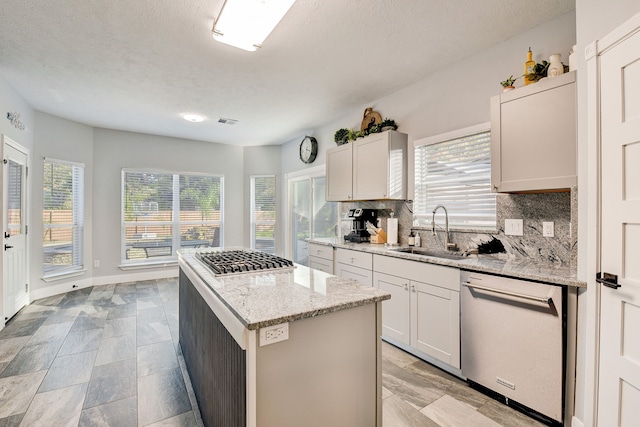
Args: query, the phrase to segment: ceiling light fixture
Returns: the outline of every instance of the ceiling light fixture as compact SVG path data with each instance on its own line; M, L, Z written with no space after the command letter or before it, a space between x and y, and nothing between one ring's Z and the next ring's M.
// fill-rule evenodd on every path
M236 47L249 51L254 51L258 49L296 0L225 0L221 10L213 24L212 35L215 40Z
M191 122L198 123L204 121L204 117L201 115L191 113L187 113L182 115L182 117L186 120Z

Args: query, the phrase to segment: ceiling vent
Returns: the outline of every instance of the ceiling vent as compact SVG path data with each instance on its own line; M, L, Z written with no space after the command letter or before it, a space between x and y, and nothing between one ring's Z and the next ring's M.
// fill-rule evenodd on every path
M238 121L239 120L223 118L219 118L218 123L230 125L233 125L237 123Z

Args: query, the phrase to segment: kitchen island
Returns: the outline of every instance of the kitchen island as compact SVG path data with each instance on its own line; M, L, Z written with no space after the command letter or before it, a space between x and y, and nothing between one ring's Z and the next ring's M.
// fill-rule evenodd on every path
M221 276L215 274L198 259L194 250L181 250L179 254L180 275L179 328L179 341L204 423L208 426L360 426L381 426L381 302L391 297L388 293L299 265L286 269Z

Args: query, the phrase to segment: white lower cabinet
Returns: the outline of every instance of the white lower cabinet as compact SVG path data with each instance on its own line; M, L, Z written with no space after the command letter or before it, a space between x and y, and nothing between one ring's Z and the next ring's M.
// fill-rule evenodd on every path
M425 354L456 369L460 369L460 271L454 268L384 256L374 255L374 285L391 293L391 299L383 302L382 309L382 337L397 344L403 344L416 351L418 355Z
M334 274L333 261L333 247L331 246L309 243L308 246L308 267L325 272L330 274Z
M369 253L339 248L335 252L334 275L341 277L355 280L363 284L369 286L373 285L372 263L373 255Z

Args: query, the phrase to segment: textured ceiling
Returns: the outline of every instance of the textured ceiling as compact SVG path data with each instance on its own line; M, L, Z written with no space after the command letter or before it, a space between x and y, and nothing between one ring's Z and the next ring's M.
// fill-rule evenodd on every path
M576 8L574 0L445 0L298 0L257 52L247 52L213 41L210 31L219 0L26 0L0 3L0 72L34 109L93 126L238 145L280 144L301 135L304 131L336 119L343 114L422 79L438 69ZM185 112L200 113L208 118L202 123L188 123L180 117ZM239 120L234 126L218 124L220 117Z

